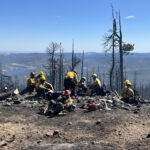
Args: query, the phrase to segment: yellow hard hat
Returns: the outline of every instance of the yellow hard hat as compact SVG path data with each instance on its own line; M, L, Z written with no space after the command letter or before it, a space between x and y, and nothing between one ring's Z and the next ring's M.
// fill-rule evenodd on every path
M45 81L46 80L45 76L42 76L40 79L40 80Z
M86 80L86 77L82 77L82 79Z
M44 75L44 72L40 71L39 74L39 75L43 76L41 75Z
M95 73L91 76L93 77L97 77L97 74Z
M125 80L124 84L127 85L131 85L131 82L129 80Z

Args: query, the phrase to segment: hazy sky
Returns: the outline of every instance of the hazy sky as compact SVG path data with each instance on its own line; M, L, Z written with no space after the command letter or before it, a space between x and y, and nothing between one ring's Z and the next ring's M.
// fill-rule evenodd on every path
M150 0L0 0L0 51L7 52L13 51L22 52L44 52L49 42L53 41L58 42L62 42L65 52L71 51L71 43L73 38L75 41L75 50L79 52L83 50L83 49L87 52L91 51L103 52L102 40L104 35L112 26L111 9L110 4L113 3L115 10L120 9L121 13L122 21L123 39L125 42L129 42L135 44L135 52L150 52Z

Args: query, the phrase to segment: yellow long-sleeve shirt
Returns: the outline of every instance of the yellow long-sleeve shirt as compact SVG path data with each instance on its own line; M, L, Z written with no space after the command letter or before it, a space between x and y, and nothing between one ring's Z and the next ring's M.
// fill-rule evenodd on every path
M46 79L46 78L43 74L42 76L38 75L35 79L35 83L36 89L38 88L40 84L40 80L43 79L47 80Z
M65 102L64 107L67 108L71 107L73 105L73 101L70 96L69 98L65 100Z
M52 85L49 83L45 81L42 85L42 83L40 83L38 89L46 89L47 88L51 90L54 90Z
M91 86L92 87L99 87L97 88L101 87L101 82L97 77L93 82Z
M125 86L124 86L121 92L122 97L125 98L130 98L134 96L134 92L132 88Z
M35 79L33 78L29 78L27 81L27 87L35 85Z
M68 72L65 76L65 80L66 79L70 78L75 80L76 83L78 83L78 77L76 73L72 71Z
M86 82L81 82L81 80L78 84L79 89L80 88L85 87L86 89L87 85L86 87Z

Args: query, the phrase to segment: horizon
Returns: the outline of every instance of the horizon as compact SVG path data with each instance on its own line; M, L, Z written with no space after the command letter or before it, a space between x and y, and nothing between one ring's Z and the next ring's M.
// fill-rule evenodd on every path
M34 52L28 51L30 52L0 52L0 55L7 54L47 54L47 52ZM123 55L125 56L123 57L132 55L137 54L150 54L150 52L131 52L131 53L127 55ZM89 53L93 53L106 54L111 54L111 52L104 52L92 51L90 52L84 52L84 54ZM82 54L83 52L84 51L80 52L75 52L75 54ZM71 52L68 51L66 52L64 52L64 54L67 53L73 53L70 51ZM59 55L59 50L58 52L54 52L57 54L58 53ZM116 52L115 54L119 53L120 52Z

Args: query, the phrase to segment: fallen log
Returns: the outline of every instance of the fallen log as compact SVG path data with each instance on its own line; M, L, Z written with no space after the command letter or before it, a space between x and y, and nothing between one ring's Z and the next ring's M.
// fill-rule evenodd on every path
M12 90L6 93L4 93L0 94L0 100L5 100L5 99L15 95L19 94L19 93L18 89L14 89L16 90Z

